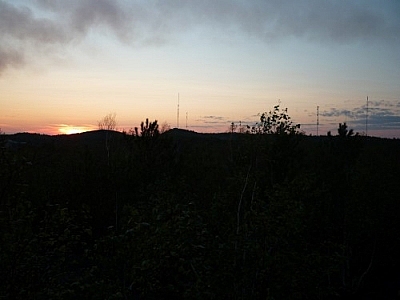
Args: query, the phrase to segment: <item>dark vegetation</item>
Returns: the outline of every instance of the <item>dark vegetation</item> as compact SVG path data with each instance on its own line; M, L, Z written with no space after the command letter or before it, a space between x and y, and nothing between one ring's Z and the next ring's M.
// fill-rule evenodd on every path
M0 162L0 299L355 299L396 299L400 286L400 180L400 141L365 137L355 134L341 123L337 135L314 137L302 135L299 127L291 122L286 111L276 107L274 111L261 115L260 122L245 133L203 134L175 129L159 134L157 122L143 122L141 127L126 133L102 130L67 136L49 136L29 134L2 135Z

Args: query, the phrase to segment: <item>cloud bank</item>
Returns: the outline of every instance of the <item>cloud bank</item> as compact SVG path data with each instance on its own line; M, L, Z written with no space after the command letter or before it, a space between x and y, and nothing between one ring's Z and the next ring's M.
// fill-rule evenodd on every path
M168 0L129 1L117 0L55 0L11 1L0 0L0 74L9 68L20 67L32 60L40 53L46 54L61 50L75 42L79 43L92 31L112 36L125 43L143 46L150 45L162 45L177 35L201 27L212 29L216 32L245 34L269 43L292 37L311 42L326 43L355 43L359 42L398 43L400 38L400 2L394 1L381 2L377 0L344 2L339 1L299 0L271 0L237 1L220 0L190 1Z
M352 109L353 110L343 109L339 109L333 108L329 110L322 111L319 115L325 119L325 121L334 119L341 123L345 121L349 124L357 131L361 132L365 131L366 121L368 117L368 128L372 130L383 130L400 129L400 101L394 102L380 100L378 101L370 101L368 107L368 116L367 113L366 104Z

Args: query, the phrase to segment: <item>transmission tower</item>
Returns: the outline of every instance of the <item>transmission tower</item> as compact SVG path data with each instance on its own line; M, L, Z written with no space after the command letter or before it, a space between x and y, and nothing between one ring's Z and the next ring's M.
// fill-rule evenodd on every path
M319 136L319 106L317 106L317 136Z
M366 127L365 132L366 130L366 136L368 136L368 103L369 105L368 101L368 97L367 95L366 104Z
M177 127L179 130L179 92L178 94L178 98L177 113Z

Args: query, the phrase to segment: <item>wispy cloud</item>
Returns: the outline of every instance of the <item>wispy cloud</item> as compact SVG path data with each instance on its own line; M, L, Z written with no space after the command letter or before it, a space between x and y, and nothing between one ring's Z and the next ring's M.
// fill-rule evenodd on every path
M207 115L209 116L204 116L200 117L197 121L207 124L219 124L223 123L223 124L227 123L227 119L225 117L219 116Z
M365 129L366 123L368 123L368 128L372 130L397 129L400 130L400 101L390 101L381 100L377 101L370 101L368 105L368 115L367 113L366 104L356 107L351 110L334 108L320 112L320 116L325 117L324 122L330 122L334 119L341 122L345 121L353 126L357 130L361 131Z
M324 111L323 111L319 114L324 117L342 117L340 116L353 117L354 115L354 111L351 111L346 109L342 109L332 108L332 109Z

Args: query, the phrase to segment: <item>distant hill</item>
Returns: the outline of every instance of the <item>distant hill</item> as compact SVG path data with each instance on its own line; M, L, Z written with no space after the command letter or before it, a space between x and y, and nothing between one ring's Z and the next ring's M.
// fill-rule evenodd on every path
M1 140L9 140L20 143L25 143L31 146L43 146L47 145L58 146L76 145L99 146L103 146L106 139L114 141L122 141L124 133L118 131L106 130L95 130L81 133L66 135L51 135L32 133L25 133L7 134L0 136ZM192 142L199 143L204 142L236 140L244 134L237 133L200 133L190 130L174 128L164 132L161 136L170 138L177 142L189 143ZM400 139L390 139L374 137L360 137L366 145L378 143L385 143L396 144L400 143ZM304 136L305 140L312 142L322 141L331 139L328 136ZM332 136L333 140L338 137Z
M172 137L178 139L211 139L226 140L238 137L241 134L237 133L199 133L194 131L182 129L174 128L164 133L164 135Z
M35 146L40 146L48 144L77 142L85 144L88 143L93 143L97 142L102 141L106 138L119 139L123 137L123 133L117 131L101 130L94 130L81 133L74 134L68 135L49 135L33 133L19 133L8 135L4 135L4 140L11 140L17 142L24 142L30 145Z

